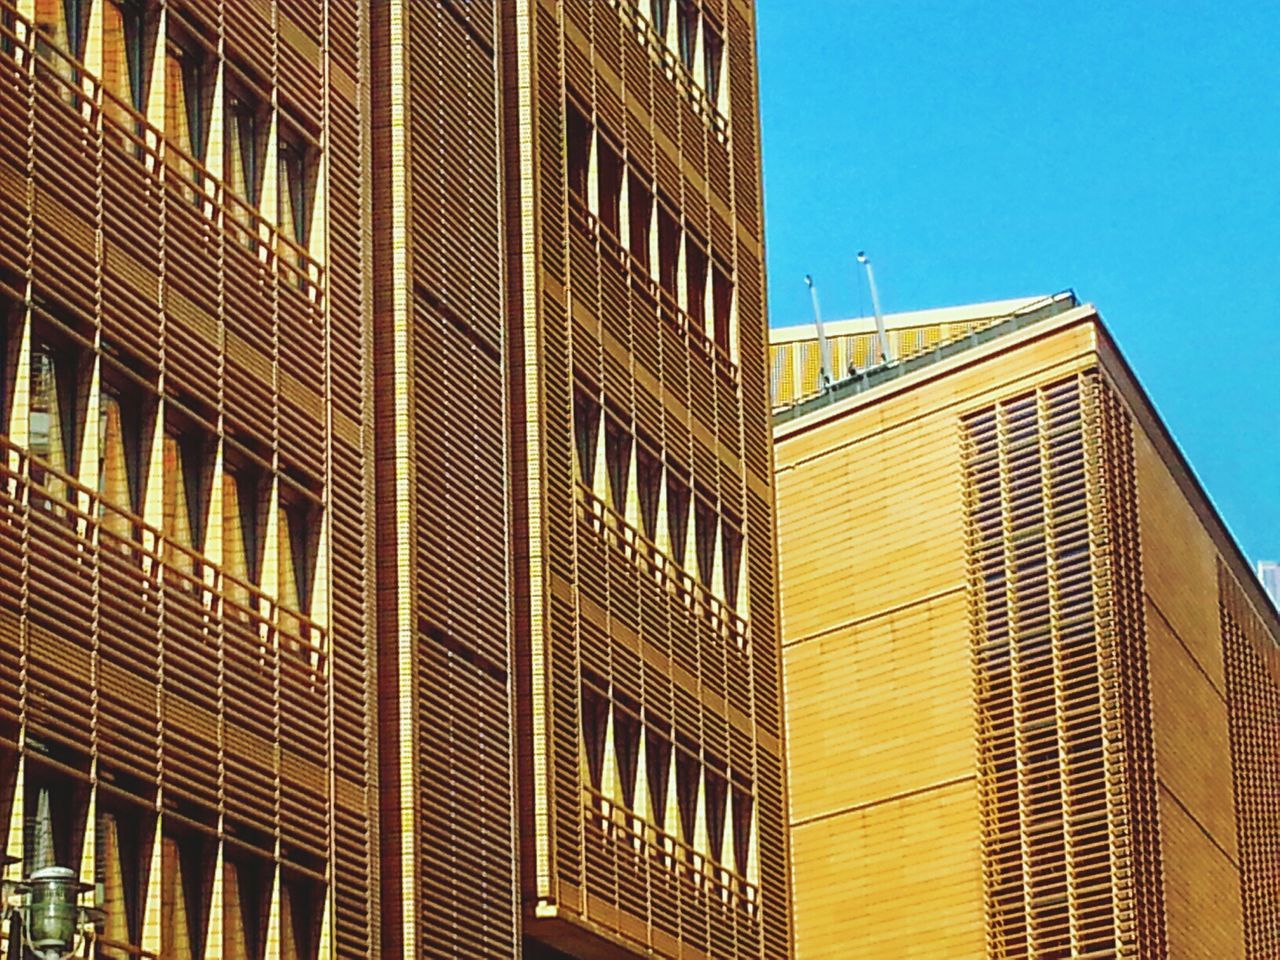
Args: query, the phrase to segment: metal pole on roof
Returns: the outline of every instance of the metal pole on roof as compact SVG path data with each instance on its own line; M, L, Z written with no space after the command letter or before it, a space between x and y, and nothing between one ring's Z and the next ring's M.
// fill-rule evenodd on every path
M821 317L818 293L811 275L806 275L804 279L810 292L820 356L820 389L824 393L828 390L831 384L831 369L829 347L825 334Z
M873 307L875 318L882 364L891 361L889 343L878 296L872 265L864 250L857 253L857 261L865 266Z

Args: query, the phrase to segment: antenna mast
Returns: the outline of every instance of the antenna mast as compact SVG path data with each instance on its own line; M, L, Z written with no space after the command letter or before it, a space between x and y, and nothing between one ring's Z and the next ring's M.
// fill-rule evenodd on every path
M829 347L825 334L821 317L818 292L810 274L804 278L810 292L820 356L820 388L824 394L832 384Z
M864 250L857 253L857 261L865 266L874 311L881 358L881 363L887 363L891 359L888 339L876 287L872 265Z

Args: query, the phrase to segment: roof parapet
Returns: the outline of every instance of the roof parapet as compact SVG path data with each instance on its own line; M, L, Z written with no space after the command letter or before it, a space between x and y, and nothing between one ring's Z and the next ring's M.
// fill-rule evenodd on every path
M860 394L923 368L1039 322L1059 315L1081 304L1073 289L1068 289L1025 305L989 326L945 343L905 360L894 360L856 371L826 388L819 393L773 412L774 427L814 412L846 398Z

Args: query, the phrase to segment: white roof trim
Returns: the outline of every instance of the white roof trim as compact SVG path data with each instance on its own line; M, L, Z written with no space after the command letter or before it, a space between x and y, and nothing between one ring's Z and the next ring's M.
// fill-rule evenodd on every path
M884 318L887 330L948 323L960 323L1006 316L1033 304L1049 299L1049 294L966 305L887 314ZM824 321L824 333L829 338L846 335L875 332L875 317L860 317L848 319ZM776 344L816 339L816 329L812 323L799 325L771 328L769 332L770 344Z

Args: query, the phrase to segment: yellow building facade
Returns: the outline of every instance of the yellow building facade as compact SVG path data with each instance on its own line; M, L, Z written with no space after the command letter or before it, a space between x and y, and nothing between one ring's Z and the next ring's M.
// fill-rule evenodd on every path
M1280 725L1280 620L1092 308L1062 297L988 331L986 339L918 362L859 391L798 407L775 425L796 942L798 957L1275 957L1279 933L1276 793L1280 780L1274 749Z

